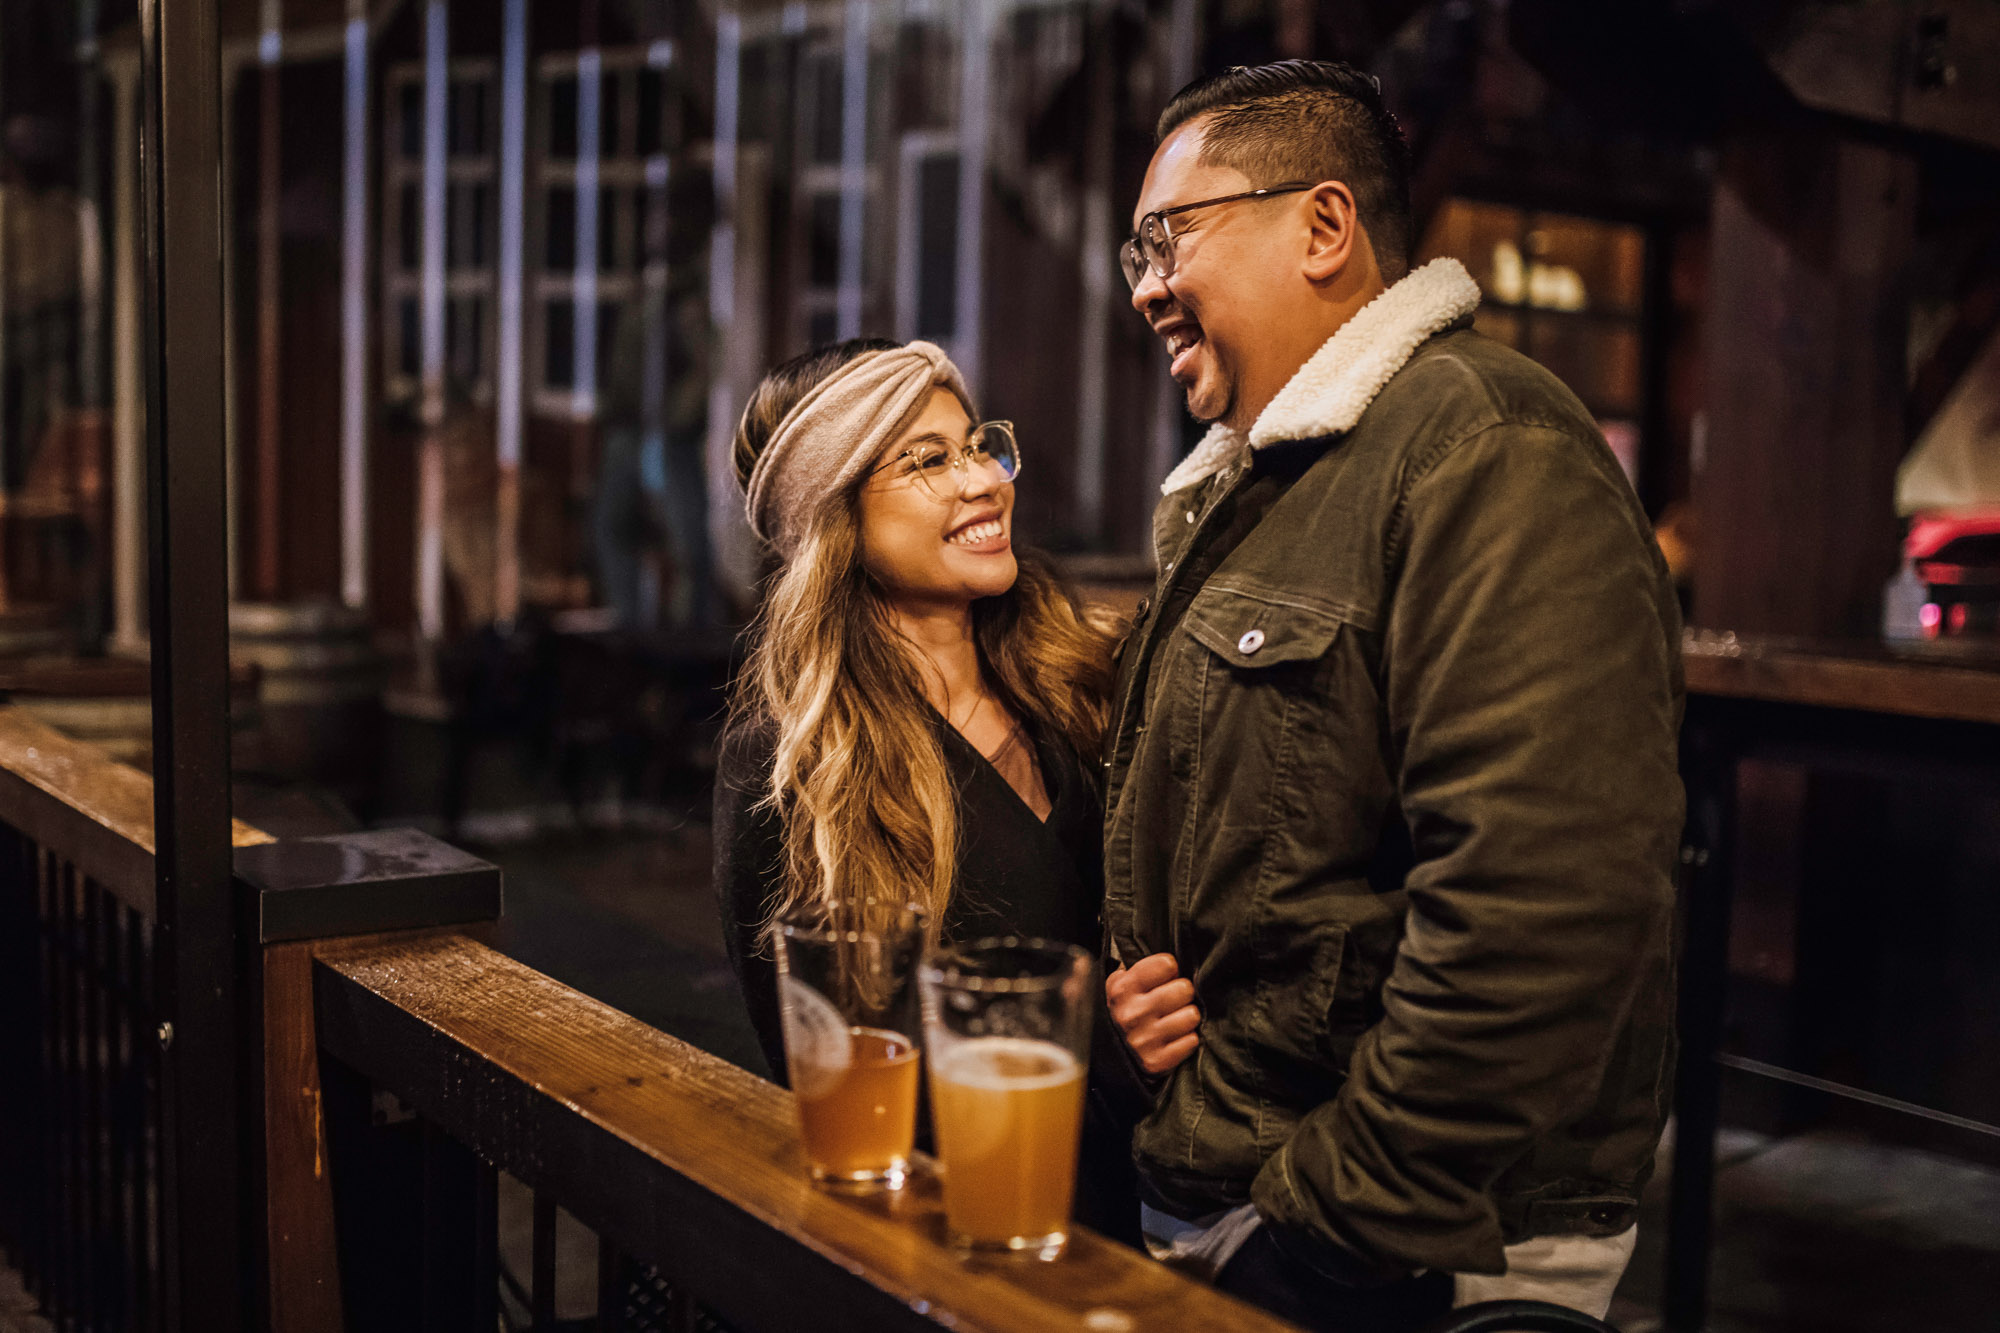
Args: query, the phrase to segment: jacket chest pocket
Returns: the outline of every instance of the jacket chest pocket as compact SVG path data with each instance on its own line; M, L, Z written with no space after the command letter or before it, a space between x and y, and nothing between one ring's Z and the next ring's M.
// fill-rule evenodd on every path
M1262 678L1266 683L1297 675L1282 670L1320 661L1332 646L1342 625L1341 619L1325 611L1294 604L1277 602L1224 587L1204 588L1193 600L1182 624L1186 632L1230 669L1247 673L1246 683Z
M1246 859L1262 855L1254 845L1287 819L1286 805L1295 801L1301 748L1311 748L1333 701L1327 677L1330 656L1343 624L1329 613L1211 586L1198 593L1181 623L1177 668L1167 689L1170 775L1186 800L1178 879L1184 895L1209 874L1196 873L1195 859L1238 885L1259 873ZM1182 897L1182 909L1200 907Z
M1325 664L1343 623L1323 611L1261 599L1226 589L1210 588L1197 595L1181 626L1192 643L1188 694L1199 693L1198 707L1181 709L1183 717L1199 718L1199 734L1191 737L1194 763L1182 778L1204 776L1212 764L1242 762L1276 777L1275 767L1283 763L1292 727L1302 712L1327 706Z

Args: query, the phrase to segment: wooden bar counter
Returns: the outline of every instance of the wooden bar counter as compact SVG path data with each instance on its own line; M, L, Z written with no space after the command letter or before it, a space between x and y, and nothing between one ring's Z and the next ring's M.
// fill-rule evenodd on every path
M1887 715L2000 725L2000 645L1959 647L1950 641L1928 641L1901 646L1859 641L1765 638L1691 630L1683 640L1688 695L1714 699L1754 700Z

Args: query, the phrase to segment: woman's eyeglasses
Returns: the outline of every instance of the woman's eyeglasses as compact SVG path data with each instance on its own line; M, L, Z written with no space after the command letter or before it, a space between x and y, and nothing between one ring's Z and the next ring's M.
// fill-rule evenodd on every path
M1289 194L1313 188L1308 182L1288 182L1275 186L1183 204L1149 213L1141 219L1137 232L1120 247L1119 257L1122 270L1130 288L1136 291L1149 267L1164 280L1175 270L1175 237L1168 219L1180 214L1213 206Z
M974 426L963 449L952 448L935 438L922 441L876 467L876 472L893 471L896 476L912 475L935 498L948 501L957 499L963 492L967 476L976 468L1000 483L1013 481L1020 472L1020 456L1013 423L1006 421L990 421Z

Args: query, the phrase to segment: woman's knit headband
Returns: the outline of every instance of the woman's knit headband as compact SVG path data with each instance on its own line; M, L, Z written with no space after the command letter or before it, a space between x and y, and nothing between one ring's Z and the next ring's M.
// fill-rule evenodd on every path
M822 508L839 503L847 490L908 427L928 403L933 388L943 385L969 406L971 399L961 375L942 349L924 340L898 348L861 354L815 386L786 415L754 465L745 492L746 513L751 528L789 561Z

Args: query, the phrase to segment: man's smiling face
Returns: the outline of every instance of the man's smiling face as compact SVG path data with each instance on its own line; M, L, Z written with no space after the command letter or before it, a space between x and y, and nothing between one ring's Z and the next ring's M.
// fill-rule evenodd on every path
M1149 267L1132 296L1132 304L1163 341L1171 361L1169 373L1185 392L1189 412L1200 422L1218 421L1244 430L1252 423L1233 419L1245 406L1245 380L1259 377L1258 326L1272 314L1265 300L1274 283L1297 279L1295 263L1287 267L1285 246L1276 243L1297 211L1295 196L1281 196L1190 211L1167 219L1174 238L1174 272L1164 280ZM1252 181L1236 168L1200 162L1200 119L1180 127L1161 144L1150 164L1133 217L1134 227L1149 212L1265 187L1273 182ZM1269 401L1266 393L1256 395L1255 402Z

